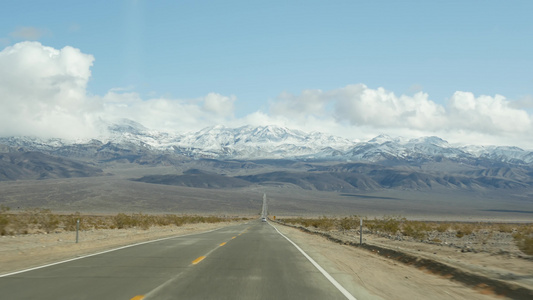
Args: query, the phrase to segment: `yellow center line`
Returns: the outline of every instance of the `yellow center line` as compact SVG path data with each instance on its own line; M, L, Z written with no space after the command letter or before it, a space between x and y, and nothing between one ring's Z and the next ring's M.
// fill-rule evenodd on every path
M193 266L194 265L197 264L202 261L202 260L206 258L206 256L201 256L196 259L192 261Z
M223 246L227 243L225 242L224 242L219 245L219 246Z
M144 299L144 295L138 295L134 297L129 300L140 300Z
M235 239L236 237L237 236L233 236L232 239Z

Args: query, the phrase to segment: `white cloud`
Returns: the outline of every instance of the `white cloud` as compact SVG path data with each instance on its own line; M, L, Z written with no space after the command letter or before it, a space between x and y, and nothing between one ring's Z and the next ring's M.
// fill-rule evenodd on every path
M88 97L86 90L87 83L91 75L90 69L94 60L93 56L82 53L79 49L68 47L59 50L41 45L39 42L22 42L3 49L0 54L0 136L21 135L49 137L59 137L72 139L89 137L98 135L98 120L112 121L122 118L132 119L150 128L162 130L181 131L197 130L207 126L224 123L233 118L235 96L225 96L215 93L210 93L204 97L189 100L158 98L145 100L130 89L112 89L102 97Z
M330 92L330 97L336 98L336 114L337 118L348 121L354 125L366 125L380 128L397 127L405 127L413 129L421 129L425 128L432 129L438 128L442 126L444 111L442 107L429 100L427 94L420 92L416 93L413 97L403 95L398 97L393 93L381 88L375 90L367 88L365 85L359 84L348 86L339 90Z
M86 89L94 57L68 46L60 50L44 46L37 42L22 42L6 48L0 52L0 136L24 135L45 137L84 138L98 135L98 124L101 120L110 121L125 118L131 119L155 130L185 132L219 124L231 126L274 124L307 131L320 131L360 140L367 140L381 133L386 133L393 136L416 137L428 135L436 135L453 142L476 144L502 144L533 148L533 118L527 111L532 99L527 97L518 101L510 101L501 95L489 96L477 96L468 92L455 92L446 105L438 104L429 99L429 95L420 91L411 96L395 94L382 88L372 89L362 84L349 85L345 87L328 91L316 90L304 90L299 94L281 93L278 98L270 102L268 112L257 111L241 118L234 118L236 97L211 93L195 99L171 99L163 97L144 99L132 89L113 88L105 96L88 96Z
M404 127L415 129L427 129L429 125L433 128L439 128L444 120L445 111L443 107L429 100L427 94L420 92L411 97L407 96L398 97L392 93L382 88L374 90L360 84L347 86L343 88L324 92L319 90L305 90L299 96L283 93L271 106L271 113L275 116L285 116L300 119L312 115L316 119L329 119L334 118L340 123L347 123L353 126L369 126L377 128Z
M512 107L510 102L500 95L492 96L480 96L476 98L472 93L466 92L456 92L451 98L449 102L449 119L450 127L459 129L468 130L497 135L524 133L531 132L532 126L532 118L526 111Z
M512 102L510 102L510 107L517 109L529 110L533 110L533 95L526 95Z
M37 42L22 42L6 48L0 52L0 104L2 108L0 115L1 122L0 135L13 135L17 134L67 137L71 138L92 134L91 120L98 109L98 101L92 101L86 94L86 85L91 74L90 69L94 59L91 55L83 54L77 49L67 46L60 50L43 46Z
M233 104L237 98L234 96L227 97L216 93L209 93L203 100L203 109L207 112L209 112L218 117L232 117L234 110L234 105Z
M123 93L111 91L103 97L104 107L104 112L106 119L111 120L126 118L132 119L150 128L168 131L185 131L198 130L208 126L227 123L233 118L233 102L237 99L233 96L229 97L214 93L209 93L206 97L188 100L158 98L143 100L137 93Z
M428 94L419 92L412 96L403 95L399 96L382 88L371 89L361 83L329 91L307 90L298 95L283 93L271 105L270 113L274 122L284 118L285 122L297 121L294 127L316 128L354 138L365 139L383 132L393 135L400 135L408 137L415 137L427 135L438 135L453 142L470 143L519 145L533 149L533 138L529 133L533 131L533 117L525 110L500 95L475 97L472 93L457 91L450 99L445 107L430 100ZM523 107L528 103L526 99L519 104Z
M298 117L304 115L313 115L318 117L326 114L328 110L327 106L330 99L323 97L324 93L320 90L304 90L301 95L297 96L286 92L281 93L278 97L276 101L271 103L270 108L270 112L274 115L282 115Z

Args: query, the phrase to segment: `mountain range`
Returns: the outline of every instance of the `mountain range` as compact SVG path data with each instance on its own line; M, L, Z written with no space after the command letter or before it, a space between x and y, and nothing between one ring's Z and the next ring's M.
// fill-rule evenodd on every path
M237 188L253 185L287 186L311 190L347 192L386 189L499 189L528 190L533 187L533 152L515 147L469 145L453 145L438 137L425 137L414 139L394 138L383 134L363 143L318 132L309 133L277 126L246 126L235 128L217 126L190 133L173 133L154 131L130 120L123 120L118 123L108 125L106 134L91 140L68 141L59 139L41 139L29 137L0 137L0 180L59 178L63 177L104 175L103 169L111 165L133 164L147 166L176 166L177 174L154 174L141 177L134 180L154 184L162 184L209 188Z
M224 160L289 159L313 161L313 160L378 162L382 164L401 164L418 165L428 162L439 162L446 160L475 166L484 165L489 166L502 165L529 166L533 164L533 152L516 147L502 146L453 145L438 137L433 136L414 139L395 138L385 135L380 135L366 142L360 142L317 132L308 133L278 126L245 126L237 128L229 128L222 126L214 126L190 133L170 133L151 130L131 120L123 120L119 123L109 124L107 133L98 138L89 140L69 141L58 139L45 140L29 137L8 137L0 138L0 144L65 157L103 161L122 160L133 162L143 157L147 158L151 156L200 159L204 158Z

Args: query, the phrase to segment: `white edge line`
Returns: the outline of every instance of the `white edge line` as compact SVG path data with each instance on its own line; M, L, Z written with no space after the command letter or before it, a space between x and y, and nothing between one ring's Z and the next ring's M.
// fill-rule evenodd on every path
M352 295L340 284L315 261L306 253L295 243L283 234L274 226L268 222L270 226L271 226L282 236L286 239L293 245L312 263L330 282L348 299L353 300L358 300Z
M56 265L73 261L90 257L107 253L127 248L141 245L170 239L188 236L198 234L202 234L214 231L223 228L223 227L211 230L197 233L193 233L162 238L160 239L152 240L138 243L124 246L96 253L86 255L65 260L48 264L27 269L17 271L5 274L0 275L0 278L6 277L35 270L44 268Z

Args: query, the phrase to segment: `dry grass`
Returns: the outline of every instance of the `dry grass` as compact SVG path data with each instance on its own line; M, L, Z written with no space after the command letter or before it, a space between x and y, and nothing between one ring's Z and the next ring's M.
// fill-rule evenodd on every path
M0 204L0 235L16 235L34 233L48 233L56 231L75 231L79 219L80 230L103 229L141 228L146 230L154 226L166 226L171 225L180 226L184 224L205 223L215 223L228 221L245 220L242 218L230 218L214 216L184 215L175 215L171 214L161 215L151 215L139 213L135 214L129 214L120 213L114 216L94 215L83 215L78 212L69 215L63 214L56 214L48 209L30 209L17 213L10 213L10 208Z
M532 255L533 255L533 224L525 224L520 226L518 230L514 233L513 232L513 237L517 245L521 251L527 254Z
M458 238L466 238L475 234L475 238L479 243L484 244L497 232L512 234L515 242L519 249L524 253L529 255L533 255L533 223L520 224L472 222L440 222L418 221L408 220L399 216L384 216L386 217L373 219L363 218L364 229L374 234L389 236L408 236L418 240L428 240L439 244L441 240L437 238L430 238L430 233L435 232L441 233L450 232ZM335 230L344 232L348 230L359 228L359 217L355 216L339 218L330 218L323 216L319 218L302 218L280 219L281 222L307 227L311 227L325 231L330 231Z

